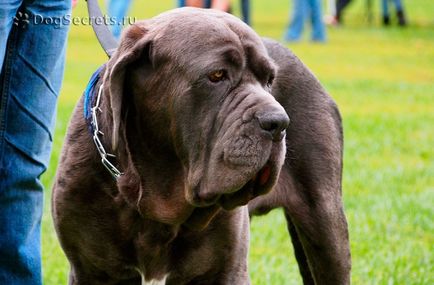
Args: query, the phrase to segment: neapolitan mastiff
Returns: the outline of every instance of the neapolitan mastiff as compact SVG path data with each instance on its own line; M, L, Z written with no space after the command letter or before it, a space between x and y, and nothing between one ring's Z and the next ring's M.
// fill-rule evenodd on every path
M241 21L230 15L218 11L184 8L164 13L152 19L138 22L127 29L115 54L93 79L73 114L59 166L53 194L53 218L62 247L71 265L70 284L249 284L247 261L249 237L249 214L262 214L276 207L284 208L299 267L305 284L349 284L350 258L347 226L341 203L342 135L340 116L335 104L308 69L287 49L270 40L263 40Z

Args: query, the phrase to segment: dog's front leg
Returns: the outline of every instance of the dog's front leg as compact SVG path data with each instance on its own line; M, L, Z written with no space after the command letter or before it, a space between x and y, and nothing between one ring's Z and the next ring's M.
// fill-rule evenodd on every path
M350 284L350 275L351 263L347 224L343 211L340 193L338 189L332 190L328 189L327 195L315 193L316 199L310 203L308 198L303 194L310 190L306 190L300 184L298 189L291 195L285 210L285 214L288 220L288 226L294 245L295 250L303 278L305 284L312 284L312 279L308 276L305 259L301 250L303 249L305 255L315 284L329 284L331 285ZM297 242L301 243L302 249L299 243L297 248Z
M295 256L298 264L299 270L303 280L303 285L314 285L315 283L313 279L312 273L310 270L306 255L296 229L286 209L285 212L285 216L287 221L287 225L288 231L290 235L294 251Z
M248 251L250 236L250 221L248 213L248 206L244 206L232 211L232 220L227 219L224 223L233 225L230 228L229 235L224 238L225 242L225 247L231 248L229 254L225 254L223 269L213 281L211 284L224 284L230 285L234 284L245 285L250 285L250 281L248 273Z

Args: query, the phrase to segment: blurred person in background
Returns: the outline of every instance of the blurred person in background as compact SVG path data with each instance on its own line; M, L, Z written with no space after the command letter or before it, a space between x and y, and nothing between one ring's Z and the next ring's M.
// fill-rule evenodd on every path
M228 0L212 0L211 3L211 8L214 9L220 10L226 12L231 12L230 3L230 1Z
M295 42L300 40L302 35L304 24L307 18L310 18L312 30L311 40L315 42L326 42L326 33L324 23L322 18L321 5L321 0L294 0L294 5L293 10L292 19L287 29L284 37L286 41L291 42Z
M209 8L216 9L230 13L231 11L230 1L228 0L178 0L178 6L180 7L189 6L203 8ZM248 0L240 0L241 2L241 11L243 20L246 24L250 25L250 1Z
M70 14L72 0L1 0L0 5L0 178L0 284L9 285L42 285L41 260L41 221L43 209L43 187L40 178L47 168L52 146L57 100L63 76L66 44L69 22L65 16Z
M384 25L386 26L390 25L389 1L393 2L395 6L397 18L398 20L398 25L402 26L402 27L407 25L407 23L404 12L404 8L402 3L401 0L380 0L382 1L383 26Z
M202 8L209 8L216 9L227 12L230 12L230 1L228 0L179 0L178 2L178 6L181 7L188 6Z
M336 1L334 0L328 0L327 3L327 13L324 18L324 22L328 25L336 25Z
M336 13L335 20L336 24L340 25L343 24L343 12L351 2L351 0L337 0L336 5Z

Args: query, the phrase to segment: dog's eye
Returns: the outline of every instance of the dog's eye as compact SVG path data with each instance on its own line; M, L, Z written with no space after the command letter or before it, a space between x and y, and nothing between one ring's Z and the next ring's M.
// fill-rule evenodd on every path
M226 75L226 71L224 70L218 70L211 72L208 76L209 80L214 83L219 82L225 80L227 76Z
M268 88L272 88L271 87L274 81L274 76L270 76L268 80L266 85L267 85Z

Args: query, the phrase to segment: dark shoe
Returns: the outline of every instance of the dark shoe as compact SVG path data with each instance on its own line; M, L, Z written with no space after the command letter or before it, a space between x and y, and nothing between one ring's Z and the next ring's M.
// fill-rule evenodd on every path
M383 25L385 26L389 26L390 24L390 17L388 16L383 16Z
M397 11L397 15L398 21L399 26L406 26L407 24L407 20L406 22L405 16L403 12L404 11Z

